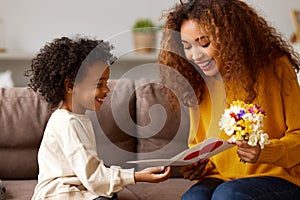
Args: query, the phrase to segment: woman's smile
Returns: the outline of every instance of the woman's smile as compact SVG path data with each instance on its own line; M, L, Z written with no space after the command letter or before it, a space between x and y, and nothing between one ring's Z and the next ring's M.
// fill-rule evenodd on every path
M206 76L213 76L219 73L218 66L217 67L218 61L216 58L218 58L218 53L215 48L212 41L210 41L206 33L200 29L196 21L190 20L186 20L182 22L180 29L181 35L181 40L183 47L183 49L187 59L193 62L203 71Z
M205 71L210 69L213 63L212 64L213 60L212 58L208 60L203 62L195 62L200 68L201 70Z

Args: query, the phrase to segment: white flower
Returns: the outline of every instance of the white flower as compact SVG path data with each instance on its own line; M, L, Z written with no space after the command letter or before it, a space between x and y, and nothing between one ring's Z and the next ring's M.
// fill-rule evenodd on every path
M256 134L251 134L249 137L248 144L251 146L256 146L258 142L259 138L260 137Z
M235 143L238 139L234 136L233 136L227 141L230 143Z
M250 113L245 113L242 118L245 120L248 120L251 121L249 120L253 121L253 115Z
M261 128L260 124L253 124L252 126L254 134L255 133L261 130L262 126Z
M236 123L234 119L230 117L227 117L225 113L222 117L220 123L219 121L220 128L222 131L223 129L225 133L230 136L231 135L234 133L234 127L235 123Z
M260 139L259 143L261 147L262 150L264 148L264 144L270 144L269 137L267 133L263 133L263 131L259 131L260 135Z
M231 105L230 108L230 112L237 113L239 113L242 108L239 106L235 105Z

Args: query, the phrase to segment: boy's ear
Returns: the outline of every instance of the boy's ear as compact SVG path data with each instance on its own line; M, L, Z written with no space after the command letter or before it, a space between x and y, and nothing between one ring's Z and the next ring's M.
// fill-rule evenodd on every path
M68 78L64 81L64 88L67 93L72 93L73 92L73 88L74 84L72 80Z

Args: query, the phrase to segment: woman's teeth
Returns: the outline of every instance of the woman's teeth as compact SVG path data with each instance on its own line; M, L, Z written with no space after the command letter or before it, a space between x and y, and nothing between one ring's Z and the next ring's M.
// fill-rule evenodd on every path
M212 61L214 59L211 59L206 62L201 64L199 64L197 65L201 68L204 68L208 66Z
M199 67L205 67L211 63L212 59L208 60L207 62L200 64L199 63Z

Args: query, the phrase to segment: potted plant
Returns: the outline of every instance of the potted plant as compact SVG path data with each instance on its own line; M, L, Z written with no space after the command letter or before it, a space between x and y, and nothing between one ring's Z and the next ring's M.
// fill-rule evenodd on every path
M141 19L136 20L133 26L132 27L133 37L135 49L135 52L141 54L150 53L154 51L155 50L156 38L156 32L159 28L155 26L155 25L150 19L144 18L139 18Z

